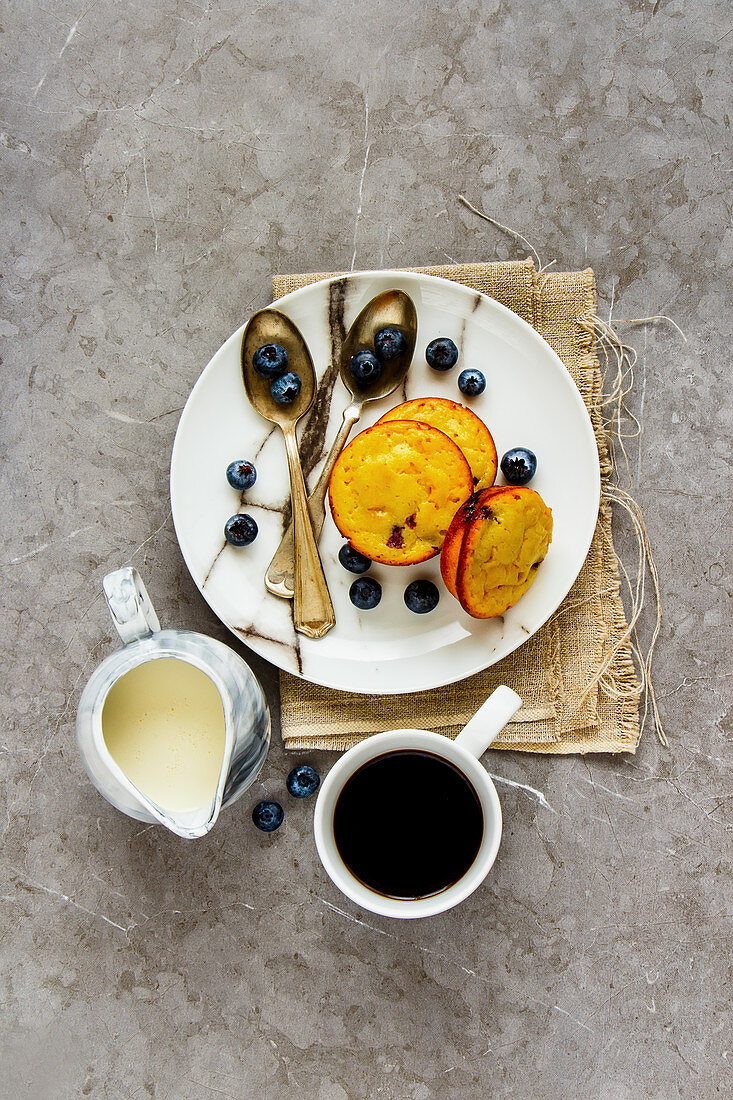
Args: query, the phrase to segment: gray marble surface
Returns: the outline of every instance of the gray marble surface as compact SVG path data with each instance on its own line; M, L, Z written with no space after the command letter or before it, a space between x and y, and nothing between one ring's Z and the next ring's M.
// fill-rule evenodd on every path
M271 1097L356 1098L599 1097L603 1100L730 1096L730 775L724 759L730 724L728 507L730 306L725 265L730 258L728 131L731 12L724 0L600 0L595 4L509 0L235 3L26 0L2 5L2 314L3 697L1 851L3 1095L9 1097ZM317 862L311 834L312 805L288 802L286 826L269 839L253 830L247 797L204 840L188 843L120 816L89 787L74 746L74 712L82 685L115 641L100 592L103 574L130 561L140 569L163 622L229 639L196 592L178 552L168 504L168 461L178 415L196 375L225 337L268 298L272 271L396 266L522 256L524 249L459 205L458 192L531 239L545 263L596 268L603 316L670 315L687 337L665 322L623 329L640 354L631 406L643 430L629 445L630 471L656 553L665 607L654 678L671 747L662 749L649 728L636 757L559 759L491 753L508 824L498 864L486 885L457 912L403 926L361 912L337 894ZM280 796L290 761L276 744L256 792ZM276 675L255 660L276 712ZM617 534L630 565L631 541L622 522Z

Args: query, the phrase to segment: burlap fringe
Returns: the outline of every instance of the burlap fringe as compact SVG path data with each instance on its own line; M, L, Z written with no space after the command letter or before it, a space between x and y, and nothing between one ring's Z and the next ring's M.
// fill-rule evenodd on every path
M604 500L624 510L631 520L637 545L636 572L634 582L617 554L618 565L627 583L630 603L630 613L627 629L586 688L584 698L597 686L610 698L618 698L618 686L614 689L605 677L616 653L625 643L630 642L640 677L644 709L641 725L643 731L650 708L652 712L657 737L664 746L669 745L658 708L652 673L652 665L655 646L660 632L662 611L658 574L643 515L638 504L628 491L605 478L601 493ZM610 390L604 398L602 408L610 408L610 414L606 415L612 471L612 477L619 478L618 451L622 454L629 486L632 480L624 441L639 436L641 424L624 402L634 385L634 367L638 358L635 349L624 343L611 324L595 316L592 330L608 366L615 364L615 372ZM656 621L646 653L640 646L636 626L645 604L647 573L651 577L656 607ZM661 316L616 322L634 324L668 319L686 338L674 321ZM634 426L631 431L624 430L627 420ZM606 388L606 374L604 374L604 392Z

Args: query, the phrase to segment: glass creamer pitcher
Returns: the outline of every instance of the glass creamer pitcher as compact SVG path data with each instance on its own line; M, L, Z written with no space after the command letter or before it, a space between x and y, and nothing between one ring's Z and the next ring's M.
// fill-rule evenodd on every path
M77 716L77 737L84 765L94 786L116 808L139 821L158 822L185 839L203 836L214 826L222 807L232 804L254 782L264 763L270 740L270 716L262 688L247 664L229 647L207 636L190 631L162 630L138 572L128 566L104 577L103 585L108 607L124 645L99 665L82 693Z

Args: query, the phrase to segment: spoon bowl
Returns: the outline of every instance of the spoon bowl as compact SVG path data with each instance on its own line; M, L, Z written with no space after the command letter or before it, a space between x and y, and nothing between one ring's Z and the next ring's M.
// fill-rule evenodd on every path
M413 356L417 333L417 313L411 298L402 291L394 289L382 293L371 299L353 322L344 341L341 352L340 377L345 386L356 402L362 404L368 401L378 400L392 393L404 379ZM362 349L372 350L377 332L388 327L399 330L405 338L406 348L402 354L391 360L383 362L383 369L379 378L370 384L360 386L353 377L350 368L351 357Z
M248 399L255 410L266 419L281 427L293 425L308 411L314 399L316 388L316 379L311 355L301 333L288 317L275 309L264 309L255 314L248 323L242 340L242 371L244 384ZM301 391L293 403L285 405L276 402L270 391L271 380L257 373L253 365L253 356L258 349L267 344L278 344L284 348L288 356L288 369L299 375L301 382Z
M354 425L360 418L364 403L386 397L402 383L408 371L414 352L417 334L417 313L412 299L403 291L392 289L379 294L369 301L351 325L341 348L340 377L352 399L343 414L342 423L323 466L315 487L307 501L316 541L320 536L325 516L325 498L332 471ZM383 369L378 379L366 385L359 385L350 370L351 357L360 350L373 350L375 337L380 330L387 327L396 328L404 335L406 344L404 352L390 361L383 361ZM265 574L265 584L270 592L283 598L292 598L295 586L293 528L292 523L287 530Z

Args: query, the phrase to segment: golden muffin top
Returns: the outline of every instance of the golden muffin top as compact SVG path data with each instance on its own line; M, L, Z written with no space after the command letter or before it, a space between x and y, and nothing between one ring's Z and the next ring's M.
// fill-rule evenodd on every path
M357 435L339 456L329 483L329 500L335 525L357 550L373 560L389 565L406 565L426 560L439 552L454 513L470 495L473 487L473 478L469 464L461 450L445 433L427 424L411 420L381 421Z

